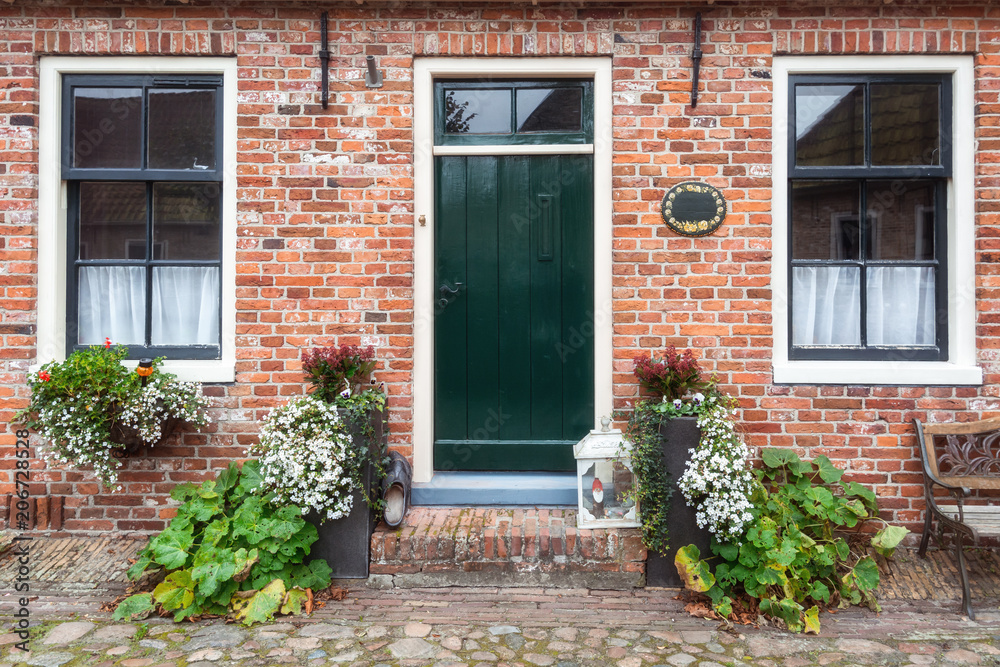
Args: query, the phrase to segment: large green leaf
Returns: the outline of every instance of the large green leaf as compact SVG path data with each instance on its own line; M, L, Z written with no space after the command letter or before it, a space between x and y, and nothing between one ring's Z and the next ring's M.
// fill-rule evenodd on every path
M246 600L238 600L234 598L233 605L236 620L248 626L258 623L262 623L272 619L275 613L279 611L285 596L286 590L284 582L280 579L275 579Z
M895 549L910 531L908 529L898 526L886 525L883 529L879 530L873 537L871 541L872 545L880 555L887 557L891 557Z
M232 578L236 568L233 551L227 549L215 551L212 558L206 562L196 565L191 571L191 578L198 583L198 593L204 597L212 596L222 583Z
M263 524L263 511L264 507L262 499L252 495L246 499L235 512L233 519L233 537L244 536L250 545L255 545L269 536Z
M849 495L856 496L862 499L870 507L874 507L876 500L875 493L870 489L856 482L852 481L844 484L845 492Z
M194 498L188 501L186 505L186 510L196 521L204 523L216 516L223 513L223 498L217 494L213 492L210 498L203 496Z
M831 592L828 586L823 581L813 581L809 596L810 597L825 604L829 602Z
M287 614L298 615L302 613L302 607L308 599L308 593L300 588L296 587L287 591L283 602L280 609L280 613Z
M866 556L860 559L854 568L853 573L859 589L863 591L872 591L878 586L880 577L878 567L875 561L870 556Z
M189 557L188 551L193 544L194 538L190 532L174 530L172 526L152 540L152 545L155 561L169 570L182 568Z
M216 480L205 480L198 488L196 492L198 496L204 499L214 499L219 497L219 493L216 489Z
M304 565L299 565L292 568L290 579L291 585L303 588L310 588L314 590L319 590L329 587L331 582L332 569L325 560L319 559L315 559Z
M725 561L734 561L738 559L739 552L739 548L737 545L730 543L723 543L721 544L713 544L713 551L722 557Z
M194 600L193 583L189 571L183 570L171 574L153 590L153 598L166 610L184 609L190 606Z
M787 580L783 567L771 565L756 569L756 578L759 583L765 585L783 585Z
M216 487L218 491L224 493L235 487L239 479L240 471L235 462L231 462L228 467L219 474Z
M799 462L800 460L797 454L790 449L766 447L768 448L762 448L762 458L764 465L770 468L780 468L785 466L792 462Z
M137 579L147 568L153 562L152 555L144 552L146 551L144 550L136 561L127 571L126 575L131 580Z
M254 491L262 485L263 481L263 477L260 472L260 465L258 460L245 461L241 468L239 485L245 492L249 493Z
M121 621L134 621L146 618L154 609L151 593L143 593L128 597L120 603L115 610L112 620Z
M700 551L694 544L679 548L675 557L675 566L684 585L688 589L697 592L707 592L715 583L715 578L706 562L700 559Z
M824 483L831 484L840 480L843 475L843 470L833 465L825 455L820 455L813 460L813 464L817 467L819 476Z
M206 526L202 536L202 545L207 544L213 546L218 545L221 540L228 536L230 531L231 521L228 517L223 517L213 521Z
M174 487L170 493L171 498L182 503L186 501L196 493L196 489L193 484L185 483Z

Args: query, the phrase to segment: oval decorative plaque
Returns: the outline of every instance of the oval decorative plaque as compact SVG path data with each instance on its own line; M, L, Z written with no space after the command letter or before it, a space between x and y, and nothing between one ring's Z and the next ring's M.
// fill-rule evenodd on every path
M713 186L698 182L683 182L672 187L663 198L661 209L662 218L669 227L679 234L687 236L703 236L711 233L721 226L727 214L727 203L721 192Z

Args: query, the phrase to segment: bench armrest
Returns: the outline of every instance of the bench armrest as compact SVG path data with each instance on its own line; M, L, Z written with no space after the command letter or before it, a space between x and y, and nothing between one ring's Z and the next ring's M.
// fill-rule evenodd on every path
M967 487L948 484L944 482L933 473L927 460L927 455L925 449L926 443L922 425L919 419L913 419L918 439L918 448L924 474L927 480L952 492L961 504L961 499L971 496L971 489ZM928 494L929 498L933 503L933 497L929 494L930 489L928 486Z

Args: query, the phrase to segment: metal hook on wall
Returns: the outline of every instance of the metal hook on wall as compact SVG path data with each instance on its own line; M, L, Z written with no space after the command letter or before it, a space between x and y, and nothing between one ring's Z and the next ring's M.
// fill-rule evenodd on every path
M378 88L382 87L383 79L382 73L376 69L375 57L369 54L366 59L367 70L365 76L365 83L368 88Z
M328 12L323 12L321 16L320 33L321 31L321 48L319 52L319 56L321 64L321 102L324 109L328 109L329 99L329 63L330 53L328 49Z
M697 106L699 76L700 72L700 62L702 58L701 40L701 36L702 29L701 24L702 20L701 13L697 12L695 17L694 44L692 55L693 72L692 79L691 106L693 108Z

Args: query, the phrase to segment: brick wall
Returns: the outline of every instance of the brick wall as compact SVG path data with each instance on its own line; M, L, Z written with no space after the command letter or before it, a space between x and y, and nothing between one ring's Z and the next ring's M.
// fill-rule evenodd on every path
M35 495L66 496L64 530L77 533L158 530L169 513L167 491L178 482L202 479L244 451L266 410L303 391L299 360L303 348L337 342L376 345L390 400L393 445L409 454L413 325L413 218L412 61L419 55L614 55L614 371L616 408L628 407L636 392L629 361L638 351L672 345L695 348L740 402L746 434L753 445L796 446L809 456L824 454L850 470L853 478L874 485L889 516L913 525L921 517L921 488L910 418L941 420L1000 413L997 389L996 273L998 176L1000 9L981 3L817 3L634 4L591 6L310 5L281 2L136 6L113 2L38 4L17 0L0 6L0 250L0 418L5 424L26 401L25 372L35 356L38 56L46 54L143 54L236 55L239 68L237 382L205 387L214 400L214 424L203 434L186 434L127 465L120 494L101 493L91 474L32 461ZM987 382L980 388L775 386L771 374L771 57L778 53L973 53L976 57L978 347ZM724 226L710 237L693 240L674 236L660 223L659 200L671 184L688 179L706 180L724 191L732 210ZM689 108L691 19L696 9L704 11L703 87L696 110ZM330 10L331 104L327 111L319 106L318 16ZM10 428L0 435L0 495L11 492L14 436ZM363 88L361 64L368 54L378 56L386 84L376 91Z

